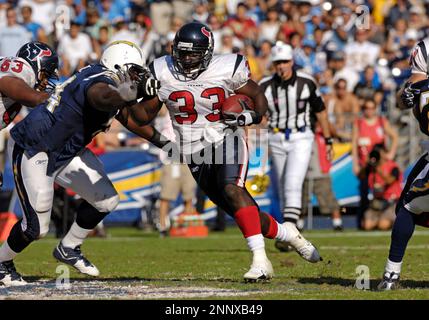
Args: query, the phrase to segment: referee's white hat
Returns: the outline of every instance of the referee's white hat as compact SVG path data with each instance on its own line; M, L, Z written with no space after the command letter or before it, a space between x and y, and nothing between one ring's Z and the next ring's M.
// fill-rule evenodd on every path
M277 61L292 60L293 58L293 51L291 46L282 42L277 42L275 46L272 48L271 53L271 59L273 62Z

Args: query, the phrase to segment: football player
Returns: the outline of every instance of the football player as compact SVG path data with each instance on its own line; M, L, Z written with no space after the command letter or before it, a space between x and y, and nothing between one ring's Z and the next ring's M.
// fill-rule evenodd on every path
M8 126L14 119L21 109L22 105L29 107L34 107L43 102L49 97L50 93L44 91L48 89L52 90L53 86L53 80L58 78L58 55L47 45L40 42L29 42L20 48L15 57L0 57L0 130ZM0 187L2 183L2 177L0 171Z
M142 52L134 43L118 41L109 45L103 53L99 64L90 65L82 69L59 86L46 102L32 110L29 115L12 129L7 151L13 167L16 188L24 214L22 219L15 224L7 239L0 248L0 283L7 285L22 285L26 283L16 270L12 259L32 242L44 236L48 231L54 193L54 181L65 188L71 188L85 200L78 209L76 219L69 231L52 253L56 259L74 267L82 273L93 276L99 276L99 269L85 258L80 249L82 243L92 229L110 212L115 209L119 201L119 197L98 159L86 146L96 134L107 129L115 116L130 130L145 137L145 130L138 127L130 117L130 113L139 112L138 108L131 108L138 98L152 98L157 92L160 83L149 77L149 71L143 67L144 63Z
M246 189L245 185L248 163L248 152L243 129L238 127L258 124L267 110L267 101L259 86L251 80L248 62L244 56L235 54L213 56L213 34L206 25L196 22L192 22L184 25L176 34L173 44L172 55L166 55L153 61L149 66L153 76L160 81L161 87L156 97L140 103L144 110L144 116L133 119L140 125L148 124L156 115L163 103L167 106L176 133L177 143L196 181L212 201L234 218L244 236L253 255L253 259L250 269L244 276L246 282L272 278L273 274L272 266L265 252L264 237L280 239L291 244L304 259L313 262L319 261L320 257L315 247L302 236L295 226L281 226L270 215L260 212L259 207ZM255 102L255 110L247 109L240 113L230 113L226 120L222 117L220 109L223 101L233 93L247 95ZM160 144L157 140L158 134L154 133L154 137L151 141Z
M390 250L382 280L378 287L379 290L389 290L396 289L399 285L400 274L403 259L407 245L414 231L416 225L420 225L429 228L429 153L425 152L423 156L417 161L407 179L406 183L396 207L396 219L392 229ZM411 108L422 133L429 136L429 82L428 78L429 70L428 61L429 37L418 43L413 50L410 59L412 75L398 93L398 104L401 109L407 109ZM426 140L421 146L427 151L429 151L429 145Z

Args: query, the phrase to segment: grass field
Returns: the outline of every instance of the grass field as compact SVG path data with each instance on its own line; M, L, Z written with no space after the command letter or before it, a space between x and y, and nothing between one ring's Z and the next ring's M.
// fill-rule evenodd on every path
M429 231L419 228L410 242L403 268L402 279L403 289L392 292L376 292L375 288L380 278L388 251L390 233L375 232L369 233L350 231L335 233L329 231L305 232L306 237L317 245L324 259L321 263L311 264L303 260L295 253L281 253L274 248L272 239L267 241L267 251L275 269L275 278L268 283L247 284L241 281L250 264L250 255L237 228L230 228L224 233L211 233L208 238L200 239L159 238L157 233L146 233L132 228L109 228L107 239L91 238L82 247L84 253L101 271L100 280L89 279L71 270L70 290L60 290L55 287L56 269L59 265L50 254L58 240L47 238L33 244L16 259L17 268L31 284L22 288L0 288L0 299L68 298L103 299L308 299L429 299ZM360 265L367 265L370 271L371 290L359 290L354 287L357 275L356 267Z

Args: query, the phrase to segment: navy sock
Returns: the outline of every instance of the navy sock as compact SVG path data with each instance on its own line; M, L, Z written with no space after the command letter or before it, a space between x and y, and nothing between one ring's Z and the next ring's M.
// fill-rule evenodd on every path
M409 240L414 232L415 226L413 214L401 206L398 211L396 219L392 229L390 250L389 253L389 260L393 262L401 262L405 253L406 248Z

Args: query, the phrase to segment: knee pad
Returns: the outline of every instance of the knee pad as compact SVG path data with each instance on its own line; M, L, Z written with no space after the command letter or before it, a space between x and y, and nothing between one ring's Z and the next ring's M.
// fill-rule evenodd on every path
M54 192L53 189L42 189L37 191L36 196L35 202L35 206L34 208L37 213L41 213L50 211L52 207L53 195Z
M98 211L107 213L112 211L116 208L119 203L120 199L118 194L115 194L115 195L108 198L106 198L102 200L96 201L92 204Z

